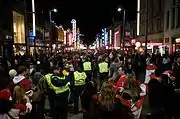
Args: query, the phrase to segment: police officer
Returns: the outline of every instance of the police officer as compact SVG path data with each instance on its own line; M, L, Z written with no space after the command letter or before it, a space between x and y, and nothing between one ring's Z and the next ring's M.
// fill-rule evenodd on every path
M84 63L83 64L83 68L85 73L86 73L88 81L87 79L87 83L89 81L91 81L92 73L92 63L91 63L89 58L86 58Z
M108 71L109 71L108 67L108 63L107 63L102 59L100 59L98 66L99 71L100 85L101 86L104 80L108 80Z
M73 80L72 79L73 83L73 96L74 108L74 112L76 115L79 111L79 98L83 90L86 83L86 80L87 76L85 72L82 72L81 68L78 66L77 67L76 65L75 70L73 74L73 78L72 76Z
M49 98L51 102L50 106L52 113L53 119L67 119L68 113L68 99L70 90L69 88L69 84L70 84L68 79L67 77L63 75L62 71L63 70L59 68L55 68L52 74L49 74L45 75L45 79L46 78L49 89L48 92L48 96L51 98Z

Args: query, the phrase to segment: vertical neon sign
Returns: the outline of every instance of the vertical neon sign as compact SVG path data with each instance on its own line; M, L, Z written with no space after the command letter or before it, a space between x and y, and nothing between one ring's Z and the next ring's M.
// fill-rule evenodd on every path
M64 31L64 43L66 46L66 31Z
M32 12L33 24L33 35L35 38L36 35L36 33L35 28L36 30L35 25L35 4L34 0L32 0Z
M68 38L69 46L73 45L72 44L72 35L73 34L69 33Z
M108 33L106 27L104 30L104 46L108 45L107 44L108 38Z
M112 44L112 30L110 30L109 39L109 44Z
M114 37L114 48L118 47L117 46L117 34L119 34L119 31L116 31L114 35L115 39Z
M72 30L73 34L72 35L72 39L75 44L76 40L76 20L74 19L73 18L71 22L72 24Z
M138 0L137 5L137 35L140 35L140 0Z

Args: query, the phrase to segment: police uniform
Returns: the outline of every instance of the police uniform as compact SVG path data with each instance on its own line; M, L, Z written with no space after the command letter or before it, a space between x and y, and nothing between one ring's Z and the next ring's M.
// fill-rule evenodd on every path
M74 86L73 91L73 95L74 109L74 113L76 113L77 114L79 110L79 98L84 88L84 84L85 86L87 76L85 72L82 72L76 71L72 74L75 76L73 77L74 79L73 85L74 84L73 88Z
M86 72L87 78L88 80L86 81L91 81L92 73L92 63L89 61L87 61L83 63L83 67L85 74Z
M99 71L100 85L101 86L104 80L108 80L108 74L109 68L108 67L108 63L104 62L100 62L98 65Z
M63 75L59 76L60 75L49 74L48 73L45 77L47 81L47 83L49 87L49 96L48 94L50 101L49 99L50 103L50 107L52 112L53 119L67 119L68 113L68 98L70 89L69 88L69 84L70 84L67 78Z

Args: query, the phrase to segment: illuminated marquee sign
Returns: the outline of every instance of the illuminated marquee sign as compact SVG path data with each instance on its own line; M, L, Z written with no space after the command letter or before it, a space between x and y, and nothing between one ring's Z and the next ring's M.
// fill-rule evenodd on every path
M73 18L71 22L72 24L72 33L73 31L72 38L73 42L76 42L76 20L74 19Z
M107 44L108 38L108 33L106 27L104 30L104 46L108 45Z
M64 31L64 43L66 46L66 40L67 40L66 36L66 34L67 36L66 31Z

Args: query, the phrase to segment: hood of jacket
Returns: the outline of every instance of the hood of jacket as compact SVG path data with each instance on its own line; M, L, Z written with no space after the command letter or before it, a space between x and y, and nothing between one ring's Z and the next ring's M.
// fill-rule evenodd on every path
M16 84L17 84L21 81L26 78L26 77L19 75L17 77L16 75L13 79L13 83Z

